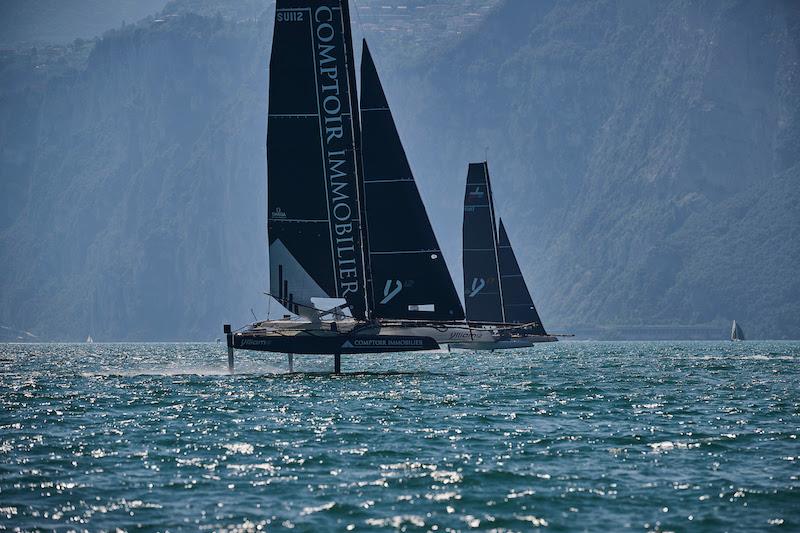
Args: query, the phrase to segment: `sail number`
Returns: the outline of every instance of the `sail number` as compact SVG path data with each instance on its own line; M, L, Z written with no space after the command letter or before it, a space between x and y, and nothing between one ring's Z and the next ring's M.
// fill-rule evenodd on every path
M304 20L304 13L301 11L285 11L281 12L278 12L276 18L277 22L300 22Z

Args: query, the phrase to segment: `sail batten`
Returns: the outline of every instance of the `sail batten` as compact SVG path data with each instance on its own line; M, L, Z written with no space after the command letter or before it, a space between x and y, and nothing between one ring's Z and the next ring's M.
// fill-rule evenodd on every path
M372 291L373 313L376 318L396 319L463 320L464 313L445 261L426 212L368 47L364 41L361 68L361 111L365 204L368 232L368 248Z

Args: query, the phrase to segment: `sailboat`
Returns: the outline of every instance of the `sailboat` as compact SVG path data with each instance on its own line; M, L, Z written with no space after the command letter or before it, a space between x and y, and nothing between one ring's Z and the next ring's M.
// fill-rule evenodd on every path
M742 341L746 340L741 327L737 323L734 319L732 323L731 334L731 341Z
M229 325L224 326L232 368L234 348L296 354L334 354L335 373L340 370L340 354L434 350L452 341L491 343L498 329L490 325L469 325L428 217L399 136L369 48L363 42L360 103L357 96L348 0L278 0L270 63L269 106L267 125L268 230L271 297L286 310L281 318L254 322L234 333Z
M92 339L91 335L88 335L85 341L85 343L94 343L93 338Z
M493 325L499 328L500 337L485 345L476 343L455 347L486 349L514 348L528 346L541 342L553 342L558 338L548 334L543 326L520 268L502 220L500 220L498 229L488 168L488 162L479 163L471 163L468 169L464 205L463 246L464 294L467 322L473 325Z

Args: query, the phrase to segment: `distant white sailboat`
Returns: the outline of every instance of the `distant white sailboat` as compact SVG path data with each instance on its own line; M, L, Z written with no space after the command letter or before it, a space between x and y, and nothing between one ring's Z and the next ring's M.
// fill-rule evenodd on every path
M742 328L737 324L736 320L733 320L731 332L731 341L741 341L745 340L745 336L744 336Z
M92 338L90 334L89 336L87 336L85 343L94 343L93 339Z

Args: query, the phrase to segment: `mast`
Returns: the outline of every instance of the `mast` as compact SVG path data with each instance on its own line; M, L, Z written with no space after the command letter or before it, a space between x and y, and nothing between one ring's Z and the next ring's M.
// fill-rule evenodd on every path
M500 263L497 238L498 236L496 219L490 178L488 168L488 161L483 162L488 198L489 209L491 214L492 236L494 240L495 259L495 263L497 266L497 272L500 289L500 298L502 322L506 322L506 315L505 306L503 302L504 298L502 285L503 283L500 267Z
M370 321L374 307L369 250L368 227L368 220L366 213L363 167L362 142L361 140L362 132L360 121L360 112L355 73L355 57L353 51L353 47L348 0L342 0L342 29L345 39L345 62L347 70L347 76L350 99L351 118L353 130L353 145L354 161L357 179L357 191L359 208L361 247L361 259L364 276L364 300L365 318Z

